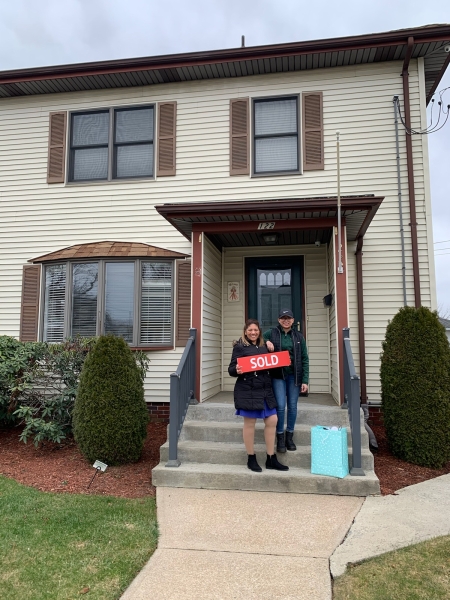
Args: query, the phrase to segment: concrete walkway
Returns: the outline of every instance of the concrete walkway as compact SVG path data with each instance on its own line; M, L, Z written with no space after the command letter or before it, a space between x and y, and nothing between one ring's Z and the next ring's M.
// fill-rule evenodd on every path
M353 563L438 536L450 535L450 475L446 475L402 489L392 495L381 497L367 497L343 544L336 549L330 560L330 569L334 578L344 573L348 563Z
M335 577L343 573L348 563L355 562L440 535L450 535L450 474L403 489L391 496L362 498L343 496L295 494L244 491L191 489L162 487L157 489L157 502L160 536L158 548L150 560L123 595L121 600L173 600L239 600L331 600L331 573Z
M157 489L158 520L160 535L158 549L124 594L121 600L174 600L237 600L271 600L275 599L326 600L331 599L331 582L329 568L329 557L344 538L363 502L363 498L353 497L224 490L211 490L161 487Z

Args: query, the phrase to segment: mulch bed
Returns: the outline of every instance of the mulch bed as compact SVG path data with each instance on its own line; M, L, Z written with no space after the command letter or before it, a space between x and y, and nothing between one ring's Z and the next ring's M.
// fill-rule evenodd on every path
M167 423L148 423L148 433L141 459L136 463L122 466L110 467L103 473L98 473L88 490L88 486L95 472L91 464L84 458L73 440L60 444L46 443L37 449L30 440L27 444L19 441L20 429L0 430L0 474L13 479L23 484L34 487L42 491L108 495L127 498L155 496L155 489L151 483L151 469L159 463L159 448L167 439Z
M433 469L412 464L399 459L393 456L389 449L385 431L383 425L370 425L377 439L379 448L375 455L375 471L380 481L380 486L382 495L386 495L394 493L401 488L416 484L442 475L450 473L450 461L443 469Z
M62 444L45 443L37 449L31 442L26 445L19 441L20 428L0 430L0 474L43 491L109 495L127 498L137 498L155 495L155 489L151 483L151 469L159 463L159 448L167 439L167 423L148 423L148 434L141 459L134 464L108 468L105 473L97 475L88 490L88 486L94 474L93 466L84 459L73 440ZM372 428L377 438L379 449L375 456L375 471L380 480L382 494L387 495L407 486L450 473L450 462L443 469L435 470L407 463L392 456L389 450L384 429L381 425L373 425Z

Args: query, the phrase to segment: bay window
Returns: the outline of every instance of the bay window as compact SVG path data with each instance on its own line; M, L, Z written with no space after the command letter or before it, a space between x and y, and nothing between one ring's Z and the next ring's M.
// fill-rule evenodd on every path
M124 338L130 345L138 347L169 347L173 345L173 261L167 260L100 260L85 262L67 261L63 263L45 265L44 273L45 285L43 319L43 340L49 342L60 342L67 337L79 335L87 337L104 334L113 334Z

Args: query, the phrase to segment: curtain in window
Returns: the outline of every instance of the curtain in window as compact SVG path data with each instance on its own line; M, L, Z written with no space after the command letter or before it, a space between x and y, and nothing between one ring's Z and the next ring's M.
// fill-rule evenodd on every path
M129 343L133 343L134 296L134 263L106 263L105 300L105 318L104 325L105 333L123 337Z
M64 338L64 322L65 300L66 278L66 264L60 265L50 265L45 268L45 286L44 309L44 331L43 340L49 342L61 342Z
M255 173L268 172L290 171L298 169L298 135L297 102L296 97L271 101L263 101L255 102L254 108L255 112Z
M79 263L73 265L72 298L72 324L71 331L73 336L78 335L85 337L96 336L97 312L98 280L98 263Z
M141 318L140 343L144 345L172 345L172 263L162 262L143 262L141 275L142 279L141 304Z

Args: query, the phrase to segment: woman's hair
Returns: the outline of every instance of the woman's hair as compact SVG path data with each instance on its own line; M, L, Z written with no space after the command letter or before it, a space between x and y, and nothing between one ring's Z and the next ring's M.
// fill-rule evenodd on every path
M243 331L242 341L244 345L248 346L251 343L247 340L246 333L247 329L252 325L256 325L258 327L259 331L259 336L255 343L259 346L264 344L263 336L262 333L260 325L258 320L254 319L247 319L244 326Z

